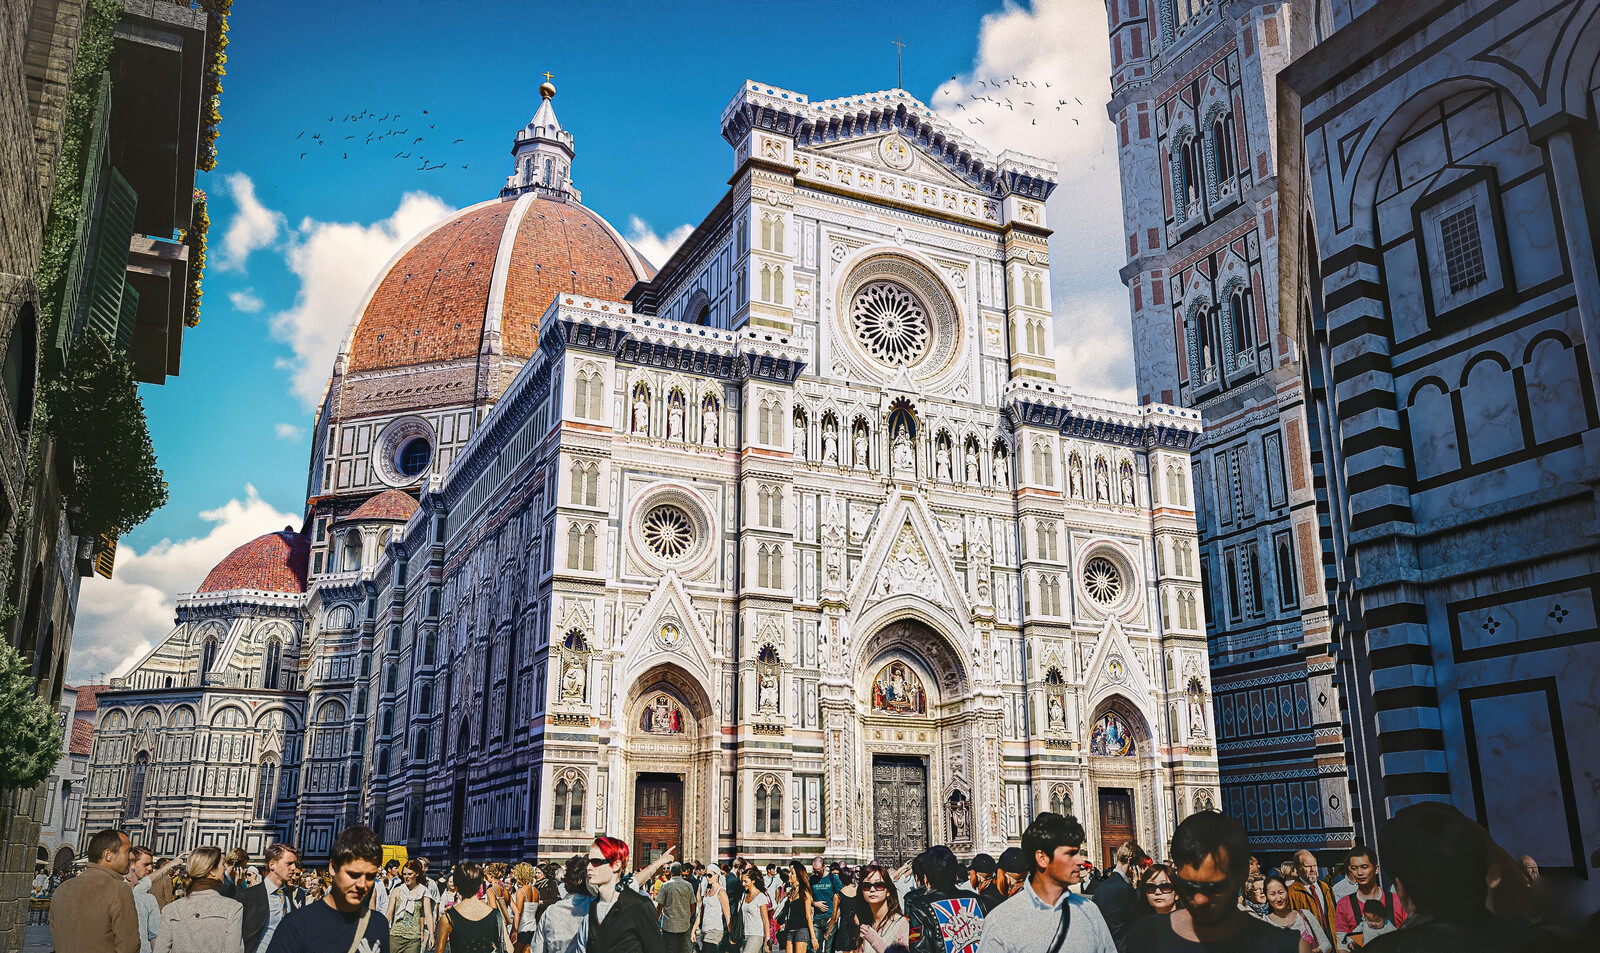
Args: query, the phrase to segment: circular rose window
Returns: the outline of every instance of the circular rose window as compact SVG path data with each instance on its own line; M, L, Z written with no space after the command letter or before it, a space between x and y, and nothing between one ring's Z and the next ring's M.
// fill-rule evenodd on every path
M856 292L851 311L855 332L859 341L874 358L892 366L902 366L916 363L926 353L931 335L929 318L922 302L908 289L896 282L879 279L864 285Z
M1085 590L1091 599L1100 605L1107 606L1114 605L1122 596L1124 583L1121 570L1110 560L1104 557L1092 557L1085 565L1083 571L1083 583Z
M661 504L650 509L643 518L641 528L644 543L651 553L662 560L673 561L681 559L689 553L693 546L695 538L694 526L688 515L679 507L669 504Z

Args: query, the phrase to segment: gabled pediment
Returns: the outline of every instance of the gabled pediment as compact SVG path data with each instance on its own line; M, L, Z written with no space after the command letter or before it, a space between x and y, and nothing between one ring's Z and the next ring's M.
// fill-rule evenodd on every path
M902 175L965 190L972 190L974 184L956 174L936 158L923 150L915 143L895 133L876 135L856 140L816 146L806 150L831 159L847 161L875 168L891 175Z
M939 528L921 500L902 490L889 500L863 555L861 568L851 592L851 603L859 612L870 602L898 595L913 595L929 600L960 618L966 618L970 611L963 587Z
M626 678L624 685L630 685L639 674L661 663L674 664L693 674L705 687L712 684L713 654L711 637L699 617L676 572L669 571L661 580L651 597L637 614L623 642Z
M1114 694L1122 696L1141 712L1152 725L1155 721L1147 706L1153 687L1119 621L1112 617L1103 623L1094 651L1085 670L1085 694L1091 709L1097 708L1106 697Z

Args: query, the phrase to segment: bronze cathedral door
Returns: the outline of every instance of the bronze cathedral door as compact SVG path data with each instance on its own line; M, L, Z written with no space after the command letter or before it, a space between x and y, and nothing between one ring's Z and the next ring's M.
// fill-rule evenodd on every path
M918 758L876 756L873 760L874 859L892 869L904 863L928 847L927 774L925 764Z
M1101 868L1108 871L1114 866L1114 856L1117 849L1124 843L1133 839L1134 832L1132 791L1125 789L1099 788Z
M679 845L678 857L683 857L682 838L683 781L680 775L641 773L636 779L634 833L631 851L636 860L629 861L637 868L656 861L670 846Z

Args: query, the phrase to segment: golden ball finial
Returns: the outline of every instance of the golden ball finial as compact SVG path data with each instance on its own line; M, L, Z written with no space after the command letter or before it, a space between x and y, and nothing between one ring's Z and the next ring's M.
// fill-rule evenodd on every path
M539 92L542 98L546 100L552 99L556 91L554 86L550 81L553 77L549 70L544 73L545 82L539 88Z

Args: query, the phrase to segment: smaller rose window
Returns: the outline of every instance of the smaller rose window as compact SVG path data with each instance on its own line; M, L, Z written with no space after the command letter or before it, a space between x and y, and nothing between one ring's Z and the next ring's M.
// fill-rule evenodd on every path
M1123 591L1122 573L1112 561L1104 557L1094 557L1087 562L1083 571L1083 584L1090 598L1101 605L1111 605L1118 601Z
M692 522L683 510L674 505L664 504L652 508L645 516L642 522L642 533L645 544L652 554L664 560L678 560L688 554L694 542L694 531Z
M862 287L856 294L851 313L857 338L872 356L893 366L902 366L915 363L926 353L930 337L930 322L923 303L906 288L893 281L873 281Z

